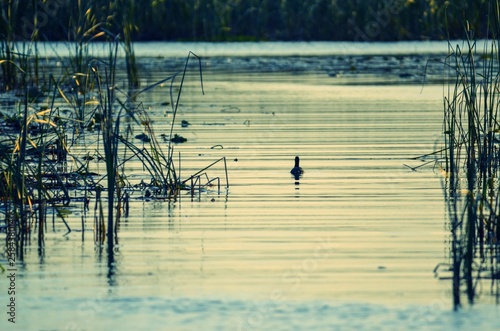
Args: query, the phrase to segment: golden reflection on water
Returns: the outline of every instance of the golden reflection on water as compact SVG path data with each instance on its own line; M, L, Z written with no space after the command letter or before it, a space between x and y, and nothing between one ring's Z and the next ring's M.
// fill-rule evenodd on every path
M397 303L427 303L441 295L449 285L433 278L432 269L445 259L444 209L439 179L430 165L413 172L403 164L420 165L419 161L408 159L433 151L441 129L441 86L337 85L334 78L315 75L253 74L220 75L211 72L204 77L205 95L200 94L198 82L191 81L183 91L178 121L185 119L192 124L187 128L177 127L176 131L189 140L175 148L182 156L182 176L187 176L223 156L227 157L230 185L229 192L218 195L214 189L192 199L188 194L176 202L145 202L137 199L131 203L131 215L122 221L119 234L120 243L116 258L115 287L120 295L159 296L169 297L210 296L245 298L262 298L278 293L281 299L355 300ZM80 234L72 233L66 241L58 233L48 236L44 262L37 266L35 252L27 254L24 291L39 292L38 279L53 275L43 281L45 290L58 296L64 287L79 294L90 288L107 286L105 259L99 259L89 234L85 243L79 242ZM168 98L168 86L142 100L150 110L156 133L168 132L171 116L164 116L165 107L160 105ZM299 155L305 172L298 182L290 174L295 155ZM224 178L223 169L215 167L209 175ZM80 217L77 212L71 226L79 228ZM223 149L211 149L215 145L222 145Z

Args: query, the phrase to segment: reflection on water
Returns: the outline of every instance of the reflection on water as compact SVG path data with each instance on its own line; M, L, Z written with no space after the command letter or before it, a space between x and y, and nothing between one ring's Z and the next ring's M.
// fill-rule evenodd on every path
M226 75L210 72L204 76L205 95L200 95L198 82L193 81L184 88L178 120L187 120L191 126L176 128L189 142L175 146L182 156L182 176L192 174L223 156L227 158L231 185L227 193L209 190L194 198L187 194L176 201L149 201L136 197L131 200L130 215L122 220L119 231L119 244L111 258L94 246L91 235L82 236L76 230L65 237L63 227L48 233L43 254L37 254L35 245L27 249L18 285L23 328L36 330L39 325L57 329L96 330L118 325L122 330L149 325L157 328L186 329L321 329L322 325L350 325L345 329L361 329L375 325L385 329L398 329L403 325L440 329L457 327L454 317L445 313L450 306L449 284L432 278L432 269L446 258L444 208L439 179L430 165L411 170L405 164L415 168L422 163L412 158L434 150L441 128L442 87L430 85L341 85L328 75L243 73ZM163 103L168 97L169 86L164 86L141 100L149 111L157 134L168 131L171 118L165 115ZM290 168L296 154L307 172L290 177ZM75 210L70 221L73 229L80 229L81 211ZM410 305L427 308L434 304L433 314L416 313ZM222 176L223 168L213 168L213 176ZM139 165L130 170L138 176L142 171ZM88 217L86 231L91 233L92 220Z

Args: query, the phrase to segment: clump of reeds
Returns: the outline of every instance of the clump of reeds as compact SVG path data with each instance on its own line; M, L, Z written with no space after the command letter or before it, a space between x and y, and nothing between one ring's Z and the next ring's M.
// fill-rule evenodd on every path
M66 162L66 153L63 134L58 129L51 116L51 111L45 108L31 112L32 105L28 100L28 91L25 91L24 99L19 114L13 116L14 120L0 122L1 129L0 150L0 180L1 184L0 199L4 216L7 223L12 224L17 246L20 250L27 243L31 230L37 229L38 246L43 246L46 221L47 205L55 206L57 204L69 202L69 195L61 168ZM67 223L62 219L69 230Z
M499 294L498 285L500 278L500 135L500 63L499 52L500 40L493 38L480 47L471 30L466 26L466 37L462 45L449 44L449 53L445 63L450 80L444 100L444 142L442 170L445 175L445 193L450 219L451 245L451 258L453 304L455 309L461 306L461 291L465 290L469 304L473 303L478 293L478 284L483 279L489 279L491 283L491 292L498 298ZM498 13L500 9L496 1L489 2L491 13ZM499 31L491 31L494 36L500 36ZM499 26L490 21L491 27Z
M84 89L78 89L78 94L68 95L64 75L58 79L51 77L49 86L52 90L51 95L42 101L43 107L30 100L26 91L22 109L11 116L3 115L0 119L5 125L0 125L4 139L0 140L0 171L1 175L0 198L3 204L0 213L4 213L6 221L13 219L16 225L16 236L20 248L25 246L32 231L36 230L39 246L44 246L44 233L47 227L47 213L50 207L59 217L70 232L70 228L58 206L77 201L82 202L84 213L89 209L90 197L94 195L94 241L99 247L107 243L109 255L112 259L122 209L128 214L131 192L145 189L152 194L147 198L174 199L184 190L194 193L210 187L216 183L220 192L221 181L219 177L212 178L207 175L208 169L224 160L225 182L228 187L226 160L224 157L184 180L180 177L180 158L179 156L179 173L175 167L173 142L175 121L190 55L186 59L184 70L134 93L120 91L115 81L119 43L115 41L110 44L108 59L93 59L87 65L87 71L81 74L86 85ZM153 89L166 81L171 81L170 98L173 114L169 137L165 152L157 138L148 114L141 105L134 105L135 96ZM150 175L151 183L136 187L127 182L126 164L134 160L139 160ZM88 168L91 155L101 155L106 167L105 174L92 173ZM137 144L130 135L133 125L142 129L145 139ZM91 147L82 155L75 155L70 151L74 145ZM181 75L177 96L173 95L175 78ZM62 105L69 105L72 110L65 112L59 111ZM129 118L128 127L122 128L123 117ZM82 217L82 241L86 223ZM92 143L87 145L87 140L90 135ZM73 167L68 167L69 159Z
M14 37L0 43L0 64L3 70L4 90L15 89L24 97L18 108L10 113L0 113L0 216L7 223L13 221L17 248L21 253L34 233L37 237L39 247L43 248L49 210L61 220L68 232L73 231L65 219L63 208L74 202L81 202L83 212L81 223L82 239L84 241L85 217L92 201L94 205L94 242L101 248L107 241L108 255L111 263L122 211L127 216L132 193L137 190L152 192L148 198L175 199L182 190L190 191L192 195L217 183L220 194L221 178L208 176L208 170L223 161L226 189L228 185L225 157L220 159L184 180L180 177L180 153L177 171L174 160L174 126L189 61L192 55L198 59L202 92L203 88L201 61L195 54L189 53L183 70L141 90L132 44L131 8L121 8L119 21L125 41L121 44L119 36L106 29L108 21L102 19L93 2L86 3L78 1L69 20L69 58L57 58L64 63L69 63L65 72L57 76L52 73L44 73L43 89L38 87L38 29L33 30L33 40L21 44L22 52L14 51ZM171 81L170 102L172 109L172 122L165 152L155 134L151 120L141 105L135 105L136 96L151 90L167 81ZM127 181L126 164L132 160L140 160L151 179L150 183L136 187ZM129 80L128 91L119 90L115 78L119 67L117 59L120 45L125 47L125 65ZM106 40L105 45L109 45L108 57L98 58L92 54L92 44L97 38ZM90 161L94 156L104 162L106 169L104 175L90 171ZM130 134L134 129L133 125L140 127L146 139L136 144ZM86 148L83 153L73 154L72 147ZM122 120L127 117L128 126L123 129ZM180 76L181 80L178 85L174 80ZM17 7L18 1L8 5ZM178 88L177 96L173 91Z

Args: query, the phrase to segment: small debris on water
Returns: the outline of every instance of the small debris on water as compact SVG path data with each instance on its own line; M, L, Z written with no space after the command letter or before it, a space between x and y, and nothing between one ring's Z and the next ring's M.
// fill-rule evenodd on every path
M171 138L171 142L176 143L183 143L187 141L187 138L185 138L177 134L176 135L175 133L173 138Z
M148 135L144 134L146 133L142 133L140 134L135 136L135 138L140 140L141 141L146 143L151 141L151 140Z

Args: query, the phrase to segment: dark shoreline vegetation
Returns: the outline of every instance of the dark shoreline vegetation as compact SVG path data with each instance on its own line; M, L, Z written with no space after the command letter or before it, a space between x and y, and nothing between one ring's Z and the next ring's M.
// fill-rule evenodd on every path
M148 73L144 63L135 57L133 40L309 40L313 39L363 41L388 40L465 39L463 46L450 43L448 55L423 59L410 56L365 57L361 56L331 57L329 66L321 68L328 76L349 75L380 75L397 77L403 83L445 83L448 93L444 99L443 131L445 137L442 149L432 154L443 174L444 192L450 218L449 228L451 235L450 264L437 267L436 274L451 272L454 308L461 306L461 294L464 290L470 303L475 301L481 279L491 281L490 293L500 300L500 223L500 156L497 135L500 131L498 116L499 105L499 5L497 1L473 2L445 5L445 1L352 1L348 2L314 1L236 1L231 5L217 1L206 4L196 1L153 1L145 4L133 1L75 1L49 0L27 2L21 7L21 1L3 2L0 41L1 91L7 107L0 110L0 227L5 233L9 254L22 260L26 247L36 242L42 250L50 219L63 223L68 231L81 231L83 241L86 227L94 228L94 241L98 247L107 247L108 261L112 267L121 219L128 214L130 199L156 199L175 201L184 192L193 199L205 190L216 190L220 194L222 184L228 187L226 160L222 158L182 179L180 173L182 156L175 153L175 144L184 141L177 131L176 117L185 77L199 79L203 94L202 61L192 53L175 65L176 71L170 76L147 84L142 77ZM140 101L141 96L161 85L171 85L165 106L169 107L170 132L157 136L147 111ZM70 57L53 59L62 63L61 67L45 66L39 52L39 42L48 40L66 40ZM141 162L149 181L134 182L129 179L127 164L132 160ZM65 219L70 205L76 203L82 212L81 229L71 228ZM108 48L107 55L99 58L92 54L90 44L100 42ZM308 71L312 57L295 62L295 72ZM478 49L475 41L479 38L492 40L488 49ZM224 67L222 58L209 59L213 68ZM102 162L106 170L102 173L95 172L92 164ZM209 176L213 167L222 167L223 176ZM271 58L259 58L271 70L276 69ZM251 70L254 63L241 70ZM379 66L380 58L387 62Z
M318 0L250 0L246 1L154 0L143 1L133 0L91 0L83 1L61 0L31 0L27 1L2 1L2 19L0 29L5 39L66 41L93 27L103 28L109 31L122 31L124 39L130 38L136 41L155 40L170 41L291 41L312 40L335 41L386 41L409 40L437 40L462 38L463 13L474 19L469 22L478 39L492 37L482 23L488 19L489 10L483 1L409 0L364 0L342 1ZM80 32L68 30L71 26L83 28Z

